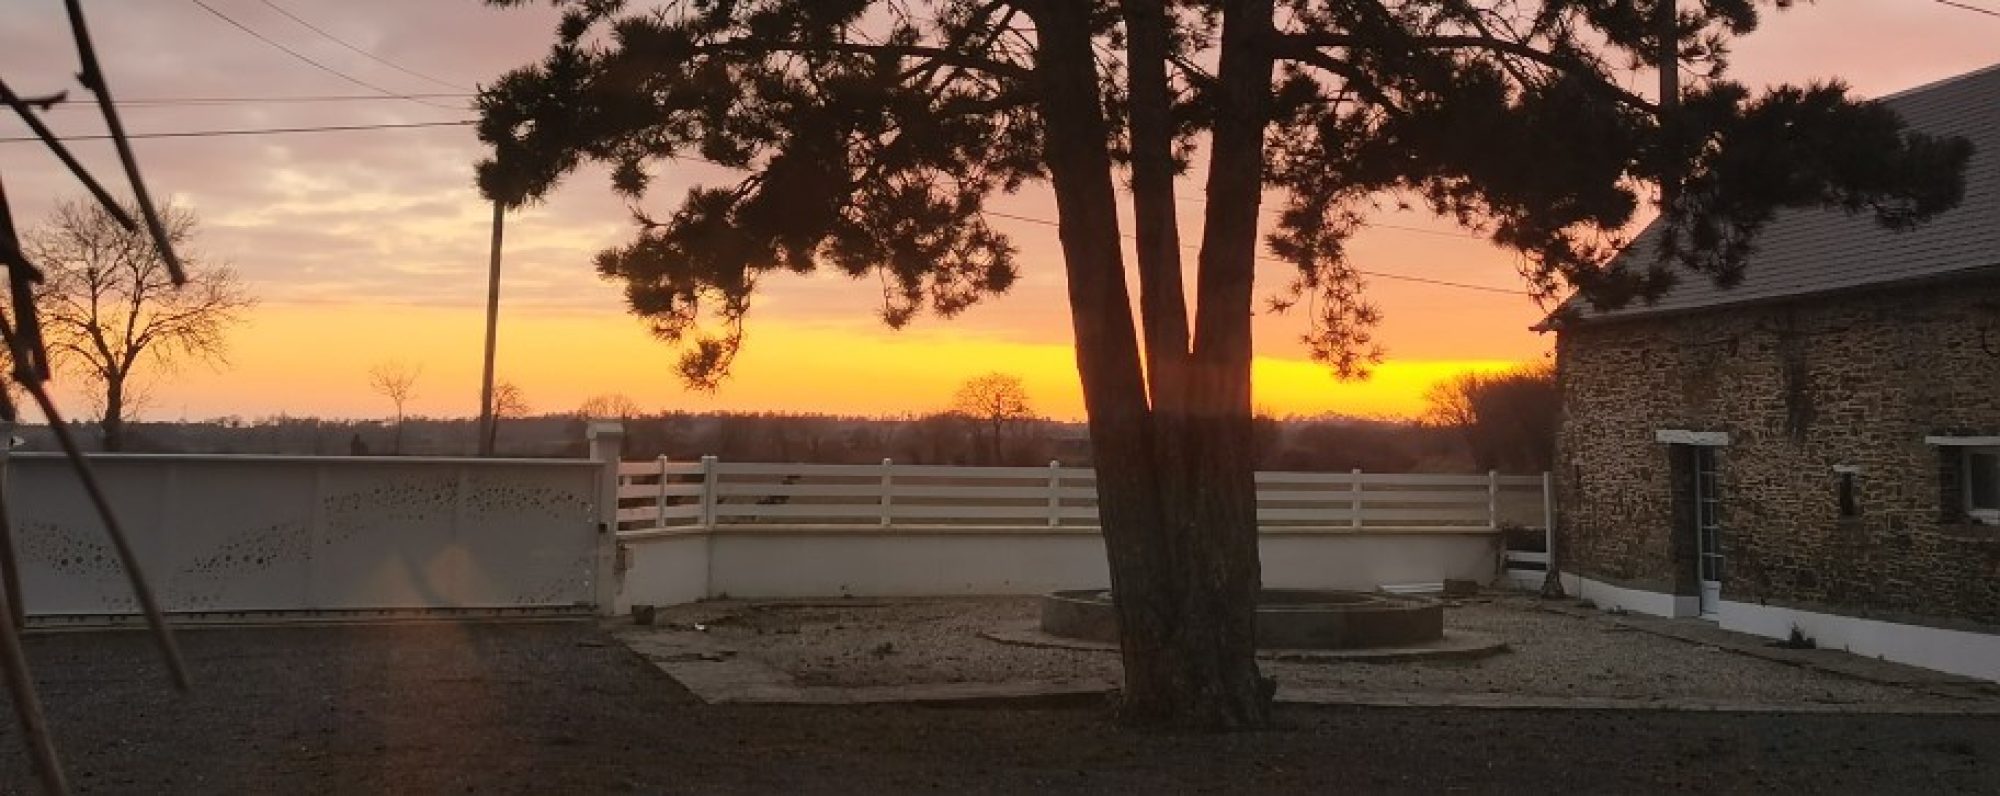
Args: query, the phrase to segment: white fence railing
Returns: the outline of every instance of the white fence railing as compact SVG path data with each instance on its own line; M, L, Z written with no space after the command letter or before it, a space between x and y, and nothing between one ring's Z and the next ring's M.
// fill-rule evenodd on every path
M1098 522L1093 470L1073 467L976 467L901 465L888 460L870 465L735 463L705 457L699 462L645 461L620 463L617 519L620 530L798 525L894 528L939 526L1089 528ZM1363 473L1359 470L1346 473L1257 472L1259 526L1267 530L1492 529L1505 524L1541 526L1547 513L1544 476Z

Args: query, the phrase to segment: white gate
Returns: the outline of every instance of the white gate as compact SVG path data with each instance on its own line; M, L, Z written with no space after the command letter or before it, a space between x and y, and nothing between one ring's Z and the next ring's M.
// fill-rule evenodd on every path
M434 610L588 609L598 601L599 487L603 466L591 460L508 460L341 457L100 455L92 461L167 612L230 614ZM33 616L104 616L136 613L136 605L98 519L65 460L50 454L15 454L8 463L7 494L23 578L25 608Z

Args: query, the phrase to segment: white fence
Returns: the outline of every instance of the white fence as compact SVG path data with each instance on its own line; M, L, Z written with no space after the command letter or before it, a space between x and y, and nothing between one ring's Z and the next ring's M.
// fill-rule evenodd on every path
M1038 593L1054 589L1100 587L1109 583L1091 469L1060 467L967 467L726 463L710 457L698 462L632 461L619 465L620 604L669 604L713 597L780 598ZM1448 578L1492 582L1502 567L1500 526L1538 526L1546 515L1544 478L1536 476L1265 472L1256 474L1263 581L1267 586L1350 588L1435 585Z
M1094 528L1098 514L1092 469L1067 467L975 467L900 465L887 460L878 465L735 463L707 457L698 462L645 461L620 463L617 520L621 530L814 525L862 528L1005 527ZM1349 473L1257 472L1258 525L1267 530L1496 529L1507 523L1530 527L1544 525L1547 499L1544 476Z

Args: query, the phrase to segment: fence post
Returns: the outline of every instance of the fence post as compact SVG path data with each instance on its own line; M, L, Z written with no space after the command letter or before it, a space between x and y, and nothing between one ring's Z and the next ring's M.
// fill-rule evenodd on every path
M893 459L884 457L881 464L882 469L880 483L881 488L880 503L880 525L885 528L892 526L892 498L891 494L893 483Z
M701 458L702 486L700 500L700 522L703 527L711 531L716 529L718 522L716 506L718 502L717 488L719 479L718 466L718 458L714 455L705 455Z
M1060 461L1052 459L1049 463L1049 469L1048 484L1049 488L1048 501L1048 516L1047 521L1048 527L1054 528L1059 526L1061 521Z
M657 458L659 473L659 483L655 503L655 527L662 527L666 525L665 517L669 499L667 494L669 481L667 474L669 460L667 456L663 454Z
M1551 472L1545 471L1542 475L1542 486L1544 505L1544 523L1545 533L1544 564L1545 572L1551 573L1555 572L1555 557L1554 552L1556 531L1555 526L1554 497Z
M1489 528L1498 529L1500 525L1499 520L1499 478L1497 469L1488 471L1488 490Z
M1358 531L1363 527L1363 489L1361 477L1363 472L1359 467L1351 469L1351 528Z
M600 475L598 479L599 521L597 525L593 590L597 611L601 615L613 615L618 612L617 532L619 528L619 468L624 430L620 422L594 422L586 428L587 442L590 458L598 463Z

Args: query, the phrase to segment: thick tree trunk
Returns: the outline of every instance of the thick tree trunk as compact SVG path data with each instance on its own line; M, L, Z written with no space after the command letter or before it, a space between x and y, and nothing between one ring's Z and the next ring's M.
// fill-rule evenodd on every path
M1267 721L1270 689L1255 667L1255 606L1261 582L1254 476L1254 441L1251 402L1251 312L1259 206L1263 185L1263 139L1270 100L1272 61L1268 50L1274 11L1272 0L1235 0L1223 3L1222 47L1213 98L1217 109L1208 171L1207 198L1196 292L1199 297L1193 336L1192 365L1187 386L1188 450L1194 531L1184 545L1182 621L1209 637L1201 647L1188 646L1186 654L1206 656L1187 665L1201 667L1202 679L1216 690L1217 721L1234 726L1258 725Z
M1057 2L1034 5L1038 36L1037 71L1043 93L1046 155L1056 193L1078 357L1098 477L1099 509L1118 614L1125 681L1122 716L1132 723L1213 729L1254 726L1266 721L1269 693L1254 666L1254 602L1258 574L1254 530L1243 515L1250 475L1245 457L1200 465L1195 430L1212 425L1224 430L1234 427L1203 420L1182 424L1180 389L1156 378L1153 393L1169 410L1157 419L1149 405L1123 270L1107 134L1084 4ZM1159 256L1141 261L1148 273L1147 328L1151 361L1167 365L1155 374L1173 374L1185 354L1176 351L1166 295ZM1157 199L1172 192L1171 180L1149 183L1146 224L1148 252L1158 255L1163 232ZM1234 395L1233 384L1188 389L1188 395ZM1242 388L1243 430L1248 432L1247 353ZM1255 192L1249 209L1254 247ZM1242 305L1246 353L1248 300ZM1227 528L1206 525L1210 518L1224 518ZM1250 528L1247 548L1237 525ZM1207 448L1228 454L1227 445L1209 444ZM1209 397L1208 403L1221 408L1229 402ZM1216 478L1233 464L1242 470Z
M105 410L100 423L103 449L108 452L118 452L124 450L125 446L124 420L123 416L124 400L122 384L114 379L107 383Z

